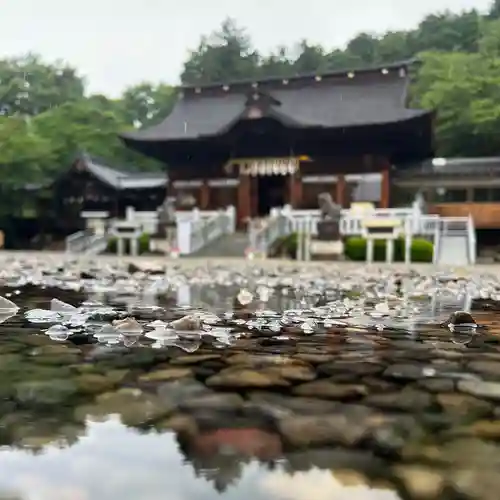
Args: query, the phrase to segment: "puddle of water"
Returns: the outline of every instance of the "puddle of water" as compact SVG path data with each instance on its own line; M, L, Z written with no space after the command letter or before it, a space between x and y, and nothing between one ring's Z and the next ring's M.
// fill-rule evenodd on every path
M46 499L88 500L92 499L109 500L119 499L130 500L141 498L149 500L158 500L166 498L215 500L220 498L300 500L317 499L359 500L369 498L375 500L399 500L399 496L393 491L372 485L363 475L353 472L313 468L308 471L292 471L289 463L263 464L253 461L234 458L216 461L210 466L203 467L192 457L183 457L179 452L175 436L170 433L160 434L141 434L134 430L126 428L114 419L103 423L88 423L86 435L72 447L60 449L49 445L40 456L23 451L0 452L3 490L18 495L19 499ZM335 454L332 453L332 467L335 463Z
M241 293L242 283L189 286L181 283L167 293L123 296L113 291L88 292L26 286L4 288L1 292L22 309L0 325L0 496L21 500L154 499L206 500L228 498L261 500L352 499L385 500L467 498L490 499L498 487L500 424L500 351L498 347L498 313L489 311L472 312L479 327L456 327L453 332L445 325L450 313L473 306L469 296L437 297L402 301L396 297L367 297L361 302L355 295L336 291L333 298L285 288L266 290L243 283L251 292ZM44 323L32 310L51 310L63 316ZM133 315L139 324L124 326L115 320ZM197 326L174 322L188 315ZM79 308L74 311L53 298Z

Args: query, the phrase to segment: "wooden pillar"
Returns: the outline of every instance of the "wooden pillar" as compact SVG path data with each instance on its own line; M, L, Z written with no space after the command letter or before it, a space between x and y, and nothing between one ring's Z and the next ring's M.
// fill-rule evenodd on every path
M346 186L345 176L341 173L338 177L337 182L335 186L336 191L334 194L335 200L337 204L345 208L349 208L350 207L345 207L346 198L345 194Z
M288 182L289 186L289 199L285 200L293 207L291 208L297 209L301 206L302 198L302 181L299 173L297 172L289 176Z
M380 208L390 208L390 166L387 161L381 173L382 177L381 182L381 195Z
M265 196L265 193L259 193L259 176L249 176L249 196L250 202L249 217L254 217L257 215L258 211L259 200L260 196Z
M238 190L237 211L237 215L238 227L245 227L247 220L251 215L251 182L250 176L240 174L239 181Z
M210 200L210 188L207 180L203 180L203 183L200 189L200 210L207 210L209 206Z

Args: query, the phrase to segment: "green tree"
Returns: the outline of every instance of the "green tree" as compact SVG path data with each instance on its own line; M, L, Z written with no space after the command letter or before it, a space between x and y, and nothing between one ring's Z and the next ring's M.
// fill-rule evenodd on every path
M416 46L414 32L396 31L392 31L385 34L379 38L377 46L377 61L381 63L388 63L410 59L410 58L414 57L417 51Z
M347 51L336 49L325 55L327 68L332 71L339 70L343 70L351 68L355 68L363 65L363 63L359 56L357 56Z
M325 49L318 45L311 45L305 40L303 40L298 47L298 56L293 63L293 69L295 74L305 74L326 71L328 64Z
M82 99L84 94L84 80L78 76L75 69L62 63L50 64L44 64L38 55L28 54L27 56L9 59L0 60L0 101L2 105L3 113L11 116L17 113L25 114L33 116L60 105L66 102Z
M482 35L478 43L479 50L484 56L489 57L498 57L500 54L500 19L493 20L482 23L481 30Z
M250 40L244 30L240 29L232 19L226 19L222 25L220 31L212 33L209 37L203 37L197 50L193 51L185 64L181 77L182 83L194 85L198 84L219 83L234 80L250 78L258 75L259 56L257 52L252 49Z
M27 183L35 183L44 179L43 167L54 160L50 142L37 134L34 125L30 119L18 116L13 117L0 117L0 185L3 190L22 186Z
M500 125L500 59L486 57L481 54L453 53L427 53L422 55L423 64L419 72L418 78L413 90L415 104L425 108L438 110L438 118L436 130L439 152L442 156L484 156L498 154L497 138Z
M155 124L165 118L171 111L175 103L177 97L177 93L173 87L163 84L156 85L146 82L140 84L126 89L122 96L121 103L127 123L134 126L147 126Z
M105 158L118 159L125 154L125 150L118 137L118 133L125 128L119 112L112 109L105 109L102 105L98 105L95 99L83 99L78 101L66 103L39 115L33 119L33 125L38 135L50 144L55 161L50 165L45 165L45 173L51 177L70 165L76 153L83 150Z
M277 50L269 55L262 58L259 67L259 76L264 77L274 76L285 77L291 76L294 72L293 62L290 58L286 47L279 47Z
M373 64L377 62L378 56L378 39L374 35L366 33L360 33L347 44L347 52L358 58L362 62L365 64Z
M447 11L443 13L426 16L419 25L415 33L415 47L418 51L469 52L475 52L478 48L478 42L481 36L481 17L476 10L473 10L457 14Z
M500 17L500 0L493 0L490 7L487 17L490 19L499 19Z

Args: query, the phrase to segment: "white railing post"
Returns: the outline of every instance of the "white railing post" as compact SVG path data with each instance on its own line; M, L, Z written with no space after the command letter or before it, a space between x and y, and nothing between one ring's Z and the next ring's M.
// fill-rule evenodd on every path
M124 239L120 237L118 237L117 242L117 256L119 257L123 257L124 253Z
M414 224L410 217L406 217L404 222L405 240L405 264L410 266L411 262L411 249L413 236Z
M236 232L236 210L235 206L232 205L226 208L226 215L228 219L229 223L228 224L228 230L231 234L232 233Z
M177 244L180 255L185 255L191 253L191 237L192 227L193 221L189 219L178 219L177 224Z
M313 226L311 217L306 217L304 220L304 227L305 225L304 232L305 236L304 237L304 242L305 246L304 251L304 260L306 261L310 261L311 259L311 238Z
M467 235L469 250L469 263L473 265L476 263L476 239L474 222L472 216L469 214L467 221Z
M366 263L368 264L372 264L374 259L374 242L373 238L368 238L366 242Z
M433 243L434 243L433 248L433 263L435 266L438 262L439 258L441 234L441 222L442 221L438 220L437 221L434 228Z
M304 260L304 250L305 244L304 240L305 236L305 232L304 230L305 228L304 219L299 219L297 222L297 253L296 258L299 262Z
M125 212L125 218L127 221L134 222L135 218L135 208L132 206L127 206Z
M394 261L394 239L389 237L386 241L386 263L391 265Z

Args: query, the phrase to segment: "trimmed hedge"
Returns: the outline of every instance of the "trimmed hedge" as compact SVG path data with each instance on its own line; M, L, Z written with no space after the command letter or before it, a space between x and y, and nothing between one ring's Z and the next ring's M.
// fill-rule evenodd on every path
M294 233L277 239L272 246L270 255L274 257L287 257L292 259L296 259L299 233ZM344 242L344 254L346 258L352 261L366 261L366 240L361 237L349 237ZM428 263L432 262L433 256L433 244L427 240L418 238L412 240L411 257L412 262ZM386 256L386 242L383 240L375 240L374 245L374 261L385 262ZM394 252L394 261L403 263L405 255L405 242L403 238L400 238L395 241Z
M145 253L149 251L150 239L150 234L144 233L139 237L138 248L139 254ZM106 251L107 253L111 253L116 254L117 252L117 243L118 239L114 237L109 239L108 244ZM125 240L124 250L125 255L130 254L130 249L129 240Z
M433 256L433 244L428 240L416 238L412 240L411 251L411 261L426 263L432 262ZM344 244L344 254L349 260L356 261L365 261L367 244L366 239L359 237L351 237L346 240ZM374 245L374 261L385 261L386 257L386 242L383 240L375 240ZM394 261L399 262L404 261L405 253L405 239L399 238L395 241L394 250Z

